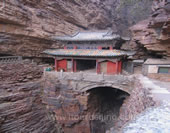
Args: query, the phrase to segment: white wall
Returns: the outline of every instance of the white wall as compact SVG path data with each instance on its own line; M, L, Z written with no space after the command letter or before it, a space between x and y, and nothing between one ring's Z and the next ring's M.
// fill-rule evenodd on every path
M170 67L170 65L148 65L148 73L158 73L159 66L160 67Z

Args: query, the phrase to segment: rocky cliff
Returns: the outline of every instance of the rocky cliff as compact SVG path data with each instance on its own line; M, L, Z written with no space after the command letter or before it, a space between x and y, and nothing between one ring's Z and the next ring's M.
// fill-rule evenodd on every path
M86 30L111 29L115 32L125 35L129 35L128 28L130 26L137 23L140 20L147 18L151 10L151 6L152 0L142 0L144 1L136 0L86 0L87 1L81 0L31 0L4 0L0 2L0 55L19 55L29 57L40 57L43 50L49 48L56 48L62 45L50 39L51 36L58 35L72 34L79 30Z
M60 133L60 129L55 120L52 114L47 110L45 106L42 102L41 87L42 89L41 83L39 80L42 74L42 69L34 64L29 64L23 63L25 64L19 63L21 64L8 64L0 65L0 133L55 133Z
M137 24L131 27L130 30L132 31L133 37L133 38L130 44L134 50L138 51L136 58L145 58L149 56L161 58L162 57L170 57L170 2L163 1L157 2L155 1L152 6L153 12L149 18L140 22Z

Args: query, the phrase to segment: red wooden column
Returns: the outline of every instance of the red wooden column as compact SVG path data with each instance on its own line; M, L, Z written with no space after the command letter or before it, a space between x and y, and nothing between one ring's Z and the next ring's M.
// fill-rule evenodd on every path
M58 62L56 58L55 59L55 71L58 71Z
M100 64L98 60L96 60L96 73L99 74L100 72Z
M118 72L119 70L119 64L117 60L116 63L116 74L120 73Z
M74 46L74 49L77 49L77 46Z
M72 67L71 71L74 72L78 71L77 70L77 61L73 59L72 60Z
M64 49L67 49L66 45L65 47L64 45Z
M102 50L102 46L98 46L98 49L101 50Z
M72 72L76 72L77 70L77 61L73 59L72 60ZM74 46L73 49L77 49L77 46Z
M72 61L74 62L73 66L74 64L74 72L77 72L77 61L76 60Z
M74 59L72 59L72 67L71 71L74 72Z
M96 58L96 73L98 73L98 60Z
M113 48L114 47L110 46L110 50L113 50Z
M122 72L122 61L119 61L119 71L118 69L120 75Z

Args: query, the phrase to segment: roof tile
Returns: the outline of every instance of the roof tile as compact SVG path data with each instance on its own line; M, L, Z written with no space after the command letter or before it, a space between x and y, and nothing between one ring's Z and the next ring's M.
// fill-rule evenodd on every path
M116 50L106 50L90 49L58 49L54 50L47 50L43 52L50 55L59 56L70 56L81 57L85 56L94 57L111 57L124 56L128 54L124 51Z

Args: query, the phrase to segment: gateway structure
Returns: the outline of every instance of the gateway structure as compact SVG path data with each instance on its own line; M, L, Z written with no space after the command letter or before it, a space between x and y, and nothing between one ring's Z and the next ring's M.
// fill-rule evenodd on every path
M62 70L66 72L80 72L78 71L92 72L108 74L120 74L122 71L122 63L125 58L126 57L132 53L129 53L131 52L118 50L124 42L128 40L128 38L123 38L118 35L109 33L108 31L100 31L96 32L80 32L72 36L55 37L52 39L54 39L61 42L65 46L64 49L53 49L44 51L44 53L54 56L55 60L55 69L56 71L60 71Z

